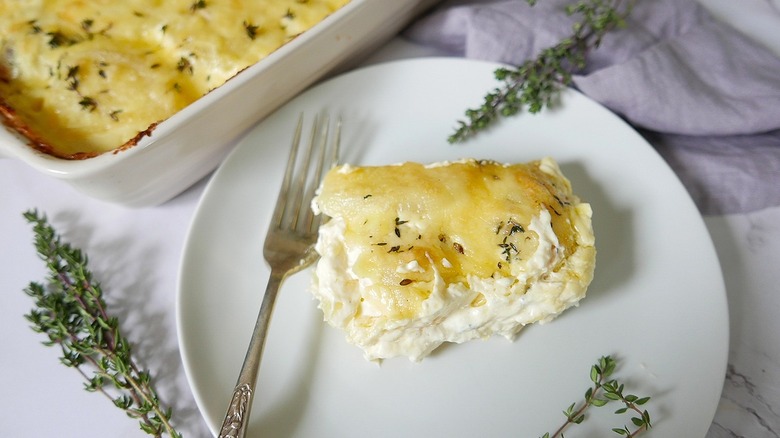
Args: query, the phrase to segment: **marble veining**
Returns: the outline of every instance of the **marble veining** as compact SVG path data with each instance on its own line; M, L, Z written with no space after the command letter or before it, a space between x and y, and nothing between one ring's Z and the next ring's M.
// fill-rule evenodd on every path
M748 438L780 438L780 339L780 270L776 268L780 256L780 208L772 208L748 214L706 218L705 220L718 252L728 293L731 332L729 360L721 401L707 438L743 437Z

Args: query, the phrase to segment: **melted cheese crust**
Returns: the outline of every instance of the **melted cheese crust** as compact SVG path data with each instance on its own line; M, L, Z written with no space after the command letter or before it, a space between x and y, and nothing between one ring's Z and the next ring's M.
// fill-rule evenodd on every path
M0 0L0 110L9 125L41 144L50 146L49 153L65 158L92 156L118 148L266 56L349 1L345 0L240 0L220 1L202 0L182 1L138 0L115 1L103 0L34 0L30 1Z
M499 334L511 339L525 324L549 321L584 297L596 264L590 205L579 201L554 160L547 158L529 163L511 165L472 160L426 165L412 163L390 166L366 167L340 166L327 174L312 208L332 218L321 229L317 249L321 256L316 268L312 289L327 322L345 331L350 342L362 348L370 360L402 355L418 361L444 342L461 342Z

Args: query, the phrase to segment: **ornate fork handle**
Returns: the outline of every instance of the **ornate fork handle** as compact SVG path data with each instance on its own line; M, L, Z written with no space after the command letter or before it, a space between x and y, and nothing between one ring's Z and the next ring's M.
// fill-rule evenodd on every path
M272 270L253 331L244 362L234 389L230 404L218 436L220 438L244 438L247 430L258 372L272 311L278 291L286 274L277 270Z
M272 269L243 364L225 417L218 438L242 438L246 436L259 368L273 307L281 284L286 277L303 269L312 264L318 256L314 249L322 217L313 213L310 206L325 169L337 161L340 136L340 126L338 122L332 145L332 152L328 162L327 157L329 130L329 118L325 116L321 127L316 117L313 124L309 141L295 179L298 149L300 144L303 118L301 114L293 136L293 141L280 191L263 247L263 257Z
M248 417L248 409L252 399L253 388L246 384L235 387L229 408L220 431L219 438L236 438L244 435L245 427L245 421Z

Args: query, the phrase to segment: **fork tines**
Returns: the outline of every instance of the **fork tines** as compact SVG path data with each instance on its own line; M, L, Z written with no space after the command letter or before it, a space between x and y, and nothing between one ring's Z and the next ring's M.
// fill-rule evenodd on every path
M326 114L315 117L309 132L308 141L301 158L298 157L303 131L304 114L301 114L298 119L282 184L272 222L272 226L281 227L300 232L316 232L319 226L320 219L314 215L310 207L311 202L325 172L338 161L341 125L340 119L336 122L332 136L332 140L328 142L330 135L330 117Z

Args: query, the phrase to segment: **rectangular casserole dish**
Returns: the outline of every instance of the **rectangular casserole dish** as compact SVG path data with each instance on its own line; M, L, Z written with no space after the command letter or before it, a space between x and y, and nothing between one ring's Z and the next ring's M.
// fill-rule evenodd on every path
M38 151L28 145L27 140L6 128L0 129L0 155L21 160L47 176L63 180L90 197L131 207L143 207L157 205L177 195L214 169L230 150L238 138L254 124L311 84L351 60L357 59L393 36L414 17L433 4L437 0L353 0L321 22L223 84L159 124L136 145L127 149L120 149L82 160L61 159Z

